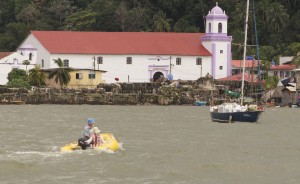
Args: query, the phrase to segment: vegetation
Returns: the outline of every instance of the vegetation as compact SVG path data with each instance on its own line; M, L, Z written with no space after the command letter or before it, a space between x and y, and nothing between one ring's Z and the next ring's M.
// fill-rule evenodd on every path
M226 13L229 17L228 28L228 33L233 36L233 59L242 59L242 48L245 11L246 5L244 0L140 0L74 0L12 0L8 1L0 1L0 51L14 51L31 30L65 30L88 31L146 31L183 32L204 32L205 28L205 17L218 1L220 6ZM253 1L250 1L249 30L249 34L248 45L255 45L255 38L253 12L255 12L256 22L258 32L261 58L269 62L273 60L278 62L278 56L295 56L299 52L300 28L300 4L299 0L255 0L255 9L253 9ZM248 54L255 55L255 48L249 47Z
M60 68L57 68L50 72L49 76L48 78L50 79L55 78L55 82L60 84L62 90L63 86L63 85L67 85L69 83L71 78L70 74L69 74L72 69L67 67L64 67L64 65L63 61L59 58L58 59L54 59L54 61L58 66Z
M42 71L41 70L39 65L36 65L35 68L29 70L29 74L28 77L30 84L30 85L40 87L43 85L45 85L46 74Z
M242 59L243 52L244 24L246 4L246 0L138 0L38 0L7 0L5 1L0 1L0 51L14 51L29 33L30 30L66 30L79 31L138 32L142 31L153 32L205 32L205 17L210 10L219 2L219 6L224 10L229 17L228 22L228 34L233 36L232 59ZM256 48L250 45L256 45L255 31L254 26L257 26L259 44L260 46L260 60L262 60L262 78L267 80L270 84L277 82L272 79L268 79L269 62L274 61L278 63L279 56L294 56L293 63L300 67L299 55L296 54L300 52L300 0L255 0L257 1L250 0L250 7L249 22L247 55L253 55L257 60L256 52ZM59 67L56 71L52 73L52 77L56 76L55 81L60 83L62 86L67 84L69 80L68 69L60 65L60 61L56 61ZM38 85L43 85L43 77L33 77L36 75L40 75L38 67L29 72L29 76L28 80L31 84ZM10 85L20 84L20 81L13 81L12 78L9 82ZM27 81L24 77L21 81ZM31 63L25 62L26 66ZM256 20L253 18L255 13Z
M26 66L26 75L27 73L27 66L30 65L30 61L29 60L25 60L21 63Z
M276 87L279 81L279 80L277 76L267 76L265 81L264 88L265 89L272 89Z
M7 86L13 88L25 88L29 89L30 87L27 77L26 71L21 69L14 68L8 75L7 80L8 78Z
M298 67L300 66L300 55L296 55L298 56L293 57L292 62L294 64Z

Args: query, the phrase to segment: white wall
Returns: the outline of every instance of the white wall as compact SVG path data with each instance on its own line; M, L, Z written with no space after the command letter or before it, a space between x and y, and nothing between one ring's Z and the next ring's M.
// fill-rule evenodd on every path
M183 56L182 59L181 65L176 65L176 57L173 58L175 59L171 62L175 65L172 67L173 79L175 80L179 79L184 80L197 80L201 74L204 78L207 73L211 74L211 69L212 71L211 64L211 57L201 57L202 59L202 67L201 69L201 65L196 65L196 58L199 56Z
M4 85L8 82L7 78L8 74L11 70L12 69L11 65L3 64L1 64L0 67L0 85Z
M78 54L76 55L68 54L52 54L50 60L50 65L52 69L57 67L53 59L61 58L62 60L67 59L69 60L69 67L76 68L93 69L93 57L103 56L103 64L98 65L96 59L95 69L103 70L108 72L103 74L103 80L108 83L115 82L115 78L119 78L119 82L128 82L128 75L129 77L129 82L149 82L152 77L154 76L150 76L149 65L153 65L160 66L165 65L170 66L170 56L138 55L82 55ZM179 79L186 80L197 80L200 76L201 70L201 66L196 64L196 58L200 56L171 56L172 69L173 79L175 80ZM211 57L202 57L202 76L204 77L207 73L211 73ZM181 65L176 65L176 57L181 57ZM127 57L132 57L132 64L126 64ZM169 66L168 68L168 74L169 72ZM164 76L167 77L167 74ZM161 59L158 61L157 59Z
M0 85L4 85L8 82L7 77L9 72L13 69L13 65L4 64L0 64ZM34 68L34 65L28 65L27 68L27 73L30 69ZM19 68L20 69L26 70L26 66L24 65L20 65Z
M212 53L215 54L215 70L213 73L212 69L213 69L211 65L211 71L209 72L210 74L214 73L215 76L213 77L216 79L227 77L232 73L229 72L228 74L228 62L232 62L227 60L231 60L231 51L229 57L228 55L228 44L230 44L231 43L226 41L220 42L209 42L203 41L202 43L204 47ZM223 68L221 71L218 67L223 66ZM220 50L223 50L223 52L221 55ZM213 62L213 60L210 61Z
M206 26L206 33L218 33L218 24L221 23L222 23L222 33L226 34L227 36L227 20L219 20L213 19L215 20L211 20L207 21ZM211 32L209 32L209 22L211 25Z
M28 58L19 54L15 52L10 55L6 57L1 59L0 62L0 85L4 85L8 82L7 78L8 74L13 68L17 68L21 69L26 70L26 65L23 65L22 63L23 61L28 59ZM31 62L31 64L27 66L27 71L28 71L33 68L34 68L34 63Z
M227 53L228 50L227 45L229 43L225 42L219 42L217 43L216 44L215 52L216 54L216 58L215 79L223 78L228 76L227 69L228 58ZM223 68L221 71L219 68L221 65ZM223 52L221 55L220 50L223 50Z
M36 38L31 34L30 34L19 47L19 48L23 48L29 45L36 49L36 55L34 59L36 59L35 63L40 65L41 69L42 67L42 61L43 59L45 64L43 68L51 68L49 64L50 58L50 54ZM19 53L22 51L20 50L16 51Z
M50 54L36 38L31 34L24 41L19 48L25 47L27 45L31 45L32 47L37 49L36 59L36 63L41 65L42 60L44 60L45 64L43 68L47 69L50 68L57 68L57 66L54 62L54 58L55 59L61 58L62 60L67 59L69 60L69 67L75 68L86 69L93 69L94 57L103 56L103 64L99 65L99 69L107 72L103 74L103 80L108 83L115 82L115 78L119 78L119 82L128 82L128 75L129 77L129 82L149 82L152 77L154 76L150 76L149 66L152 65L161 66L165 65L170 66L170 55L161 55L163 56L155 55L101 55L97 54L93 55L89 54ZM196 56L171 56L173 80L179 79L186 80L197 80L200 76L201 70L201 66L196 64L196 57L202 57L202 76L204 76L208 73L212 74L211 56L207 57ZM126 64L126 57L132 57L132 64ZM176 65L176 57L181 57L181 65ZM169 73L169 69L164 70L165 78ZM96 60L95 69L98 69L97 61ZM157 58L161 58L158 62Z

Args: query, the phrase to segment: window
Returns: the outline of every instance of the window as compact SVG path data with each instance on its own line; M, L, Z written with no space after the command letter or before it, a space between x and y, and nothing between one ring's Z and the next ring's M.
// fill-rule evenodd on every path
M220 50L220 54L223 54L223 50Z
M222 23L219 23L218 26L218 33L222 33Z
M288 78L286 77L290 77L290 72L288 71L285 72L285 77Z
M32 53L29 53L29 59L31 62L32 58Z
M44 60L43 58L41 63L42 67L43 69L44 67Z
M99 56L98 58L97 56L97 64L103 64L103 57Z
M95 73L89 73L89 79L95 79Z
M69 67L69 61L70 60L66 59L64 60L63 61L63 66L65 67Z
M295 77L295 73L296 75L295 71L292 71L291 74L292 77Z
M197 59L196 57L196 65L202 65L202 58L198 57Z
M284 71L280 71L280 75L279 73L281 79L284 78Z
M209 23L209 33L211 33L211 23Z
M219 69L222 70L223 70L223 66L219 66Z
M178 57L176 59L176 65L181 65L181 59L182 58Z
M128 64L132 64L132 57L127 57L127 61L126 59L127 63Z
M83 74L81 73L76 73L76 79L82 79L83 78Z

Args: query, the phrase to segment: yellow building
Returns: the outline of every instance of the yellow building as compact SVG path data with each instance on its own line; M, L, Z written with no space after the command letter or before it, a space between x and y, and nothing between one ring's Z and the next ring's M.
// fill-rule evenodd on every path
M86 88L96 88L99 83L103 83L106 82L102 80L102 74L106 72L106 71L101 70L81 69L76 69L72 68L73 71L70 72L71 79L67 86L63 86L63 87L71 89ZM47 87L61 88L60 87L60 83L58 82L57 84L55 81L55 77L51 79L48 79L49 74L53 69L45 69L47 70L42 70L46 72L46 79L45 83Z

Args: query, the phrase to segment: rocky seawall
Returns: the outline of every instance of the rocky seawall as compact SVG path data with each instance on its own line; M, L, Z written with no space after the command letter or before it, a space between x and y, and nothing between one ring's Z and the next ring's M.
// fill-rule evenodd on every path
M0 104L16 104L20 103L31 104L83 104L106 105L191 105L198 100L209 102L211 95L217 95L219 91L213 88L210 80L204 80L200 81L171 82L147 83L125 83L103 84L99 84L96 89L66 89L44 88L33 88L30 90L24 89L0 87Z

